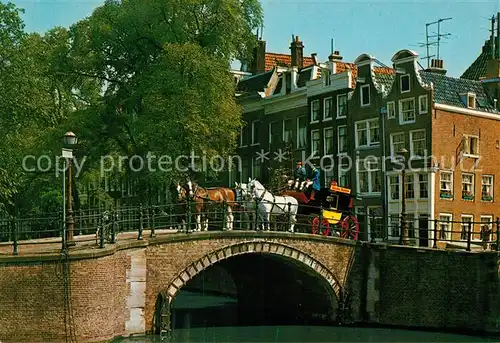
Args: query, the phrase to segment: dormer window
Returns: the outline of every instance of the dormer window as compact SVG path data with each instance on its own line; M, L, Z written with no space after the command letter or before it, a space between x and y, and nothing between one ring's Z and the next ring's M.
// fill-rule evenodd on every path
M361 86L361 106L369 106L370 104L370 85L365 85Z
M400 78L400 85L401 93L409 92L410 90L410 75L408 74L404 75L403 74Z
M476 94L472 92L468 92L466 93L462 93L460 94L460 98L462 102L467 108L472 109L476 109Z
M476 107L476 95L473 93L468 93L467 96L467 107L473 109L477 108Z

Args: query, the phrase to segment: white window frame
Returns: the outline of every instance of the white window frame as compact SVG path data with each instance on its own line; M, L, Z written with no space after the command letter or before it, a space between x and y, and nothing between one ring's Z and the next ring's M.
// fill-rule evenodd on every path
M348 149L347 136L347 125L337 126L337 133L341 132L340 131L340 128L344 128L345 129L345 133L344 137L345 141L346 151L341 152L340 149L341 146L340 141L340 137L341 137L338 133L337 136L337 140L338 154L340 155L344 155L348 153L349 147Z
M378 118L376 119L372 119L355 122L355 140L356 148L367 148L376 147L380 145L380 124ZM358 145L358 125L363 123L367 127L363 130L366 130L367 141L366 145ZM379 132L379 141L377 142L373 142L372 144L371 130L370 123L376 123L378 124Z
M257 140L255 126L255 124L261 122L258 120L253 120L251 124L251 135L252 133L251 140L251 146L255 146L260 144Z
M400 213L389 213L388 216L388 221L389 227L388 229L389 235L388 235L391 240L398 239L400 235L401 223L401 217ZM393 224L393 219L396 219L396 223L395 228ZM396 233L396 235L393 234Z
M340 113L340 103L339 99L342 97L345 97L346 101L345 104L346 112L347 114L347 94L345 93L343 94L338 94L337 97L336 116L337 114L336 118L339 119L346 118L346 115L341 116Z
M396 159L398 151L395 151L394 148L394 137L397 136L403 136L403 148L405 144L405 137L406 139L405 132L397 132L399 133L394 133L390 135L390 148L391 158L394 162Z
M493 230L494 216L492 215L481 215L480 218L480 222L481 222L480 226L479 235L478 234L479 239L477 240L482 241L482 233L483 219L487 219L488 224L490 232L490 234L487 240L490 241L492 240ZM474 235L471 236L474 237Z
M379 228L379 231L384 231L383 222L383 217L384 215L382 211L382 206L367 206L366 209L366 218L368 229L368 236L369 238L372 234L372 225L375 223L372 223L372 219L371 210L379 211L380 215L379 216L375 216L375 221L382 221L381 224L381 228ZM383 237L379 237L375 234L376 239L374 240L379 241L383 240Z
M260 174L262 174L262 163L259 161L257 161L257 156L256 158L252 158L251 163L251 171L252 179L254 179L258 176L253 175L255 174L254 171L255 165L259 165L260 170ZM257 162L259 163L256 163ZM259 176L260 178L260 175Z
M468 92L466 95L467 107L468 108L472 109L476 109L476 94L472 92ZM470 101L472 98L473 106L470 106Z
M356 167L356 174L357 192L361 194L374 195L380 195L382 191L373 191L373 186L372 173L375 172L379 171L379 178L381 183L381 179L382 175L381 170L381 164L380 159L375 160L370 158L370 164L375 163L377 163L377 169L373 169L369 166L368 165L366 169L363 169L363 172L367 172L368 174L368 191L363 193L360 189L360 184L359 179L360 181L359 173L360 175L360 164L363 164L363 168L364 168L365 160L366 159L358 160Z
M452 237L453 225L453 215L450 213L439 213L438 220L438 233L437 231L438 237L435 238L438 240L450 241ZM442 221L441 218L443 217L449 219L446 221ZM441 238L441 233L444 231L444 238ZM448 227L443 230L442 229L444 225Z
M313 154L317 151L317 155L316 155L312 158L319 158L321 153L320 146L318 146L318 149L316 150L313 150L313 141L314 143L313 135L314 133L318 133L319 137L318 141L318 145L322 145L321 144L321 134L319 129L314 129L316 130L311 130L311 154Z
M474 201L475 197L475 174L469 173L462 173L461 178L461 183L462 187L461 188L461 199L463 200L470 201ZM469 184L471 185L471 193L473 198L471 199L464 199L464 185L468 185ZM466 182L468 183L464 183L464 177L466 176L471 176L472 178L470 183Z
M283 142L287 143L291 141L292 141L293 137L293 120L290 118L286 118L283 120L282 127L282 136ZM285 140L285 122L290 120L292 127L290 131L290 137L289 141Z
M329 121L333 119L333 97L328 97L323 99L323 121ZM330 117L327 117L326 104L329 99L330 103L330 110L331 114Z
M320 117L321 117L321 113L320 100L318 99L311 101L310 116L310 124L319 123ZM313 120L314 109L314 105L317 104L318 106L318 115L317 120Z
M493 202L494 200L494 175L486 174L485 175L481 175L481 201L486 202ZM490 192L489 192L492 199L490 200L483 200L483 186L485 186L485 185L490 187ZM490 178L490 182L489 184L484 182L484 178Z
M396 115L396 108L395 103L394 101L390 101L388 102L387 103L387 118L390 119L395 119ZM391 109L392 106L392 111Z
M323 181L324 187L328 187L329 185L330 180L333 180L335 177L335 167L331 165L324 168L324 183Z
M468 157L474 158L478 158L480 156L480 152L479 149L480 145L479 136L475 135L464 135L463 138L463 144L462 148L463 156ZM475 148L476 152L476 154L474 154L470 153L470 148L472 141L472 139L475 139L477 143Z
M361 107L365 107L370 106L371 102L370 86L369 84L367 85L362 85L360 88L360 103ZM368 88L368 101L367 103L363 103L363 89L366 89L364 88Z
M416 122L416 115L415 98L413 97L411 98L407 98L399 100L398 106L399 110L399 119L400 125L402 125L414 123ZM409 101L413 102L413 120L408 120L406 121L404 120L403 107L402 103Z
M464 225L464 218L469 218L472 223L471 232L471 241L474 234L474 216L469 214L463 214L461 215L460 230L460 240L464 241L467 240L467 236L468 226ZM464 234L464 236L461 235Z
M338 179L337 181L340 187L346 187L350 188L352 186L347 183L350 183L350 171L349 169L350 163L342 163L342 159L339 159L338 166ZM347 182L345 185L342 181L341 183L342 177L342 176L345 176Z
M400 91L403 95L403 93L407 93L411 91L411 78L410 74L404 74L400 76ZM406 78L404 77L408 77L408 90L403 90L403 86L402 88L403 82L403 78Z
M418 184L418 198L421 199L429 199L429 192L429 174L425 173L420 173L416 174L416 180ZM424 197L420 196L422 195L422 183L425 183L426 187L425 186L425 191L427 195ZM425 181L421 181L421 176L425 177L426 179Z
M396 175L389 175L388 178L388 185L389 185L388 189L389 195L388 193L388 198L390 202L399 202L401 198L401 178L399 174L394 174ZM393 186L397 186L397 192L393 193ZM393 183L392 181L393 179L397 179L397 183ZM397 198L393 198L393 194L397 195Z
M413 159L420 159L424 158L425 153L427 144L427 139L426 130L424 129L420 130L413 130L409 132L410 134L410 157ZM413 137L415 133L420 133L423 132L424 134L424 140L423 138L424 144L424 154L422 155L416 155L414 151L414 141Z
M405 191L405 198L408 199L417 199L417 191L415 179L415 174L406 174L405 177L408 180L405 180L405 189L402 191ZM411 197L409 196L407 190L410 188L408 187L411 183L412 187L413 196ZM407 181L410 180L411 182Z
M323 155L326 156L333 156L334 154L334 131L332 127L328 127L323 129ZM329 129L331 132L331 140L332 144L331 149L331 153L327 153L326 134L326 133Z
M428 100L428 96L426 95L420 95L418 98L419 114L427 114L428 112L428 106L429 108ZM421 106L422 102L425 103L425 108L422 108Z
M298 115L296 125L297 123L297 148L299 149L303 149L307 147L307 143L308 139L307 138L307 116L305 115L302 116L299 116ZM305 118L305 124L304 128L305 134L304 140L304 144L305 145L299 146L300 142L300 120L301 118Z
M453 171L447 170L441 170L440 173L439 190L440 194L440 199L453 200L454 194L454 175ZM446 198L441 197L441 193L449 191L452 197L448 198L444 197ZM445 189L442 188L442 183L444 182L448 183L450 184L450 188L449 190ZM450 175L450 180L443 180L443 174Z

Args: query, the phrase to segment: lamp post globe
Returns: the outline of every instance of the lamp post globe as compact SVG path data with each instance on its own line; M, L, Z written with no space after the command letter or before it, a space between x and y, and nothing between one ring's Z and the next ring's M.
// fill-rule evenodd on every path
M71 147L77 144L78 140L77 136L71 131L69 131L64 134L63 139L64 145L68 147Z

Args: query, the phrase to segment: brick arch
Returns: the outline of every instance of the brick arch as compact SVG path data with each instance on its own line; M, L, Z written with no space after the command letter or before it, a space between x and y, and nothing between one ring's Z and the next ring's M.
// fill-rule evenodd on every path
M280 243L261 241L248 241L229 245L210 252L200 259L192 263L176 276L167 288L166 294L171 302L179 290L188 282L198 274L204 270L220 261L231 257L245 254L258 253L270 254L289 258L299 262L314 272L325 280L330 285L337 300L340 300L339 296L341 285L337 277L325 266L322 263L296 248Z

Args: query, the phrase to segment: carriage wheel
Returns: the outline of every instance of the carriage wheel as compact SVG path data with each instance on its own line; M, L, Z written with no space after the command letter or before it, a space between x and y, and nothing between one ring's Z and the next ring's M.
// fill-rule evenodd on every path
M341 238L357 240L359 232L359 223L356 217L352 215L350 215L346 217L341 221Z
M329 236L330 232L330 224L326 218L323 218L322 221L322 234L325 236ZM317 216L313 218L312 223L312 234L318 234L319 230L319 222L320 224L319 216L318 218Z

